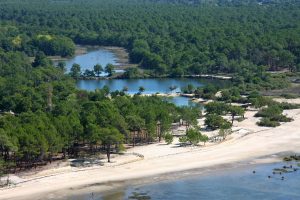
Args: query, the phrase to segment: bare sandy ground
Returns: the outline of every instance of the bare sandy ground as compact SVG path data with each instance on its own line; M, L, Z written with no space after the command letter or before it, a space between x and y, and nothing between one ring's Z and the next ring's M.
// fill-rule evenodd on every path
M300 98L292 99L279 98L275 98L272 100L274 100L281 103L284 102L292 104L300 104Z
M236 131L226 139L227 140L218 144L209 144L205 146L193 147L178 147L176 139L170 146L163 143L138 147L128 150L126 156L115 157L112 164L106 164L101 167L94 167L82 170L70 168L55 175L50 175L56 172L49 171L30 177L26 177L27 182L21 183L12 188L0 190L0 199L10 200L13 199L39 199L37 197L50 192L79 187L97 183L103 183L113 181L119 181L145 177L172 172L178 172L193 169L198 169L228 164L245 162L246 163L252 163L259 158L272 157L271 155L279 154L285 152L300 152L300 109L285 111L287 115L294 118L294 121L287 123L275 128L269 128L259 127L255 124L258 119L253 117L255 111L247 111L245 120L241 122L235 122L233 130ZM269 158L265 160L262 159L258 162L270 162ZM134 156L132 153L137 153L143 157Z

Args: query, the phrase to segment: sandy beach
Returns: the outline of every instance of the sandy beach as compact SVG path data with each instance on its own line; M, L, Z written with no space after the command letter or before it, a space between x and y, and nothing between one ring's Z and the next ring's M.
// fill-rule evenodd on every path
M112 159L113 163L106 163L102 166L79 169L67 166L52 170L43 171L36 174L22 177L22 182L13 187L0 190L0 199L6 200L19 199L38 199L41 195L60 190L86 186L91 184L112 182L113 181L121 181L152 176L162 174L187 170L196 169L200 170L209 167L214 167L222 165L238 163L260 163L273 162L282 158L274 155L285 153L288 154L293 152L300 153L300 109L284 111L283 112L295 120L275 128L260 127L255 124L259 119L254 117L255 111L247 111L245 115L246 119L241 122L234 122L233 129L234 133L221 143L209 143L205 146L201 145L196 147L178 147L178 138L171 145L167 145L163 142L149 145L136 147L128 150L124 155L117 156Z

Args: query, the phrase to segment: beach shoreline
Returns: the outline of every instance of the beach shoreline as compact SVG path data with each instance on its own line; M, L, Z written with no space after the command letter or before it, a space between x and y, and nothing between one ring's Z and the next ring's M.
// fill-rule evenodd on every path
M289 156L291 152L286 152L281 154L275 155L270 155L263 158L259 158L243 162L239 162L227 164L223 164L211 167L200 168L190 169L182 171L177 171L160 174L156 174L144 177L140 177L133 179L129 179L112 181L95 183L83 185L76 187L68 188L58 191L45 193L41 196L52 196L59 197L64 199L68 199L72 196L84 197L88 196L92 194L101 194L101 196L105 196L110 195L123 189L127 187L140 187L153 184L159 183L163 183L193 178L197 177L204 178L211 176L221 175L227 173L232 173L238 170L246 170L252 173L253 170L262 165L278 163L283 162L282 160L283 156ZM30 199L37 199L41 194L35 196L31 196ZM67 195L71 193L71 196Z
M217 144L209 144L205 146L193 147L178 147L176 140L171 146L164 143L157 143L144 146L139 146L128 150L127 153L138 153L144 156L144 158L136 161L130 162L134 157L125 158L120 156L113 159L113 163L81 171L72 169L63 173L51 176L40 177L30 180L30 176L26 178L27 182L17 184L16 187L8 188L0 190L0 199L13 200L39 199L34 197L60 191L67 191L76 188L91 186L100 184L104 186L103 191L107 191L116 185L117 182L124 182L149 177L162 176L166 174L174 173L183 174L190 170L206 171L203 169L210 169L214 170L216 166L231 166L270 163L282 160L283 156L296 153L300 153L300 109L284 111L287 115L294 118L294 121L287 123L275 128L258 127L256 123L258 119L254 117L255 112L251 111L247 111L245 115L246 119L241 122L235 122L233 128L235 132L224 141Z

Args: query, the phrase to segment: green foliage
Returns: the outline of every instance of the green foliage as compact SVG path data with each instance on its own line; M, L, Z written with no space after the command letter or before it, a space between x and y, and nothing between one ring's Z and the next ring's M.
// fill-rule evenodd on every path
M274 121L268 118L263 118L258 122L256 123L260 126L273 127L281 126L280 125L280 123L276 121Z
M201 109L197 107L184 106L180 108L181 112L181 118L186 122L187 126L193 125L192 126L198 125L197 124L197 118L198 120L201 116L202 118L202 111Z
M96 64L94 67L94 73L98 75L96 76L99 76L103 70L103 68L100 64Z
M187 136L183 136L179 138L179 142L182 144L186 144L188 141L188 140Z
M200 142L201 138L201 134L197 129L191 128L193 129L188 129L186 133L187 140L191 143L191 144L196 145Z
M40 51L40 52L37 53L35 57L34 62L32 64L33 67L45 66L49 66L51 64L50 62L44 53Z
M164 139L165 141L168 145L172 143L173 141L173 135L171 133L167 133L164 135Z
M297 95L288 93L287 93L280 95L286 99L294 99L298 97Z
M201 136L200 141L204 143L204 146L205 144L209 139L209 137L207 135L203 134L201 134Z
M114 128L102 128L104 129L100 129L101 139L103 143L106 147L108 162L110 162L111 146L113 145L117 145L117 146L123 143L124 139L124 135L120 133L118 129ZM118 147L117 150L119 149Z
M0 160L0 180L1 178L5 173L5 168L4 165L5 167L5 162L1 159ZM0 182L0 184L1 184L1 183Z
M143 93L145 90L146 89L142 86L140 86L139 89L139 94Z
M217 86L210 84L205 85L204 87L200 87L195 90L195 93L196 97L200 97L206 99L215 99L215 95L218 91L219 88Z
M292 104L285 102L281 102L283 103L277 103L277 104L281 109L286 110L295 109L299 109L300 107L300 105L298 104Z
M229 128L221 128L218 133L221 138L222 136L223 140L227 138L226 137L232 133L232 130Z
M255 117L268 117L268 118L276 116L281 114L284 111L277 105L272 105L274 106L269 106L266 108L261 109L258 113L255 114Z
M79 78L81 74L81 68L79 64L74 63L71 68L70 71L71 76L74 78Z
M129 130L134 131L141 131L145 126L145 120L140 117L141 116L132 115L130 116L126 116L126 121L128 125Z
M214 114L215 115L225 115L228 113L230 113L232 117L232 122L233 124L234 117L237 116L243 116L245 112L245 111L242 107L238 106L234 106L226 104L227 103L219 102L211 102L205 105L206 111L208 115ZM215 121L214 119L213 121ZM212 123L211 121L210 123Z
M182 88L181 89L182 92L188 94L194 93L195 89L193 85L189 84L188 85Z
M256 108L260 108L264 106L273 105L274 105L275 102L271 99L271 98L258 95L259 96L254 97L250 96L247 98L249 98L249 102Z
M290 118L284 115L280 114L281 115L276 115L270 118L271 120L281 122L291 122L292 120L292 118Z
M263 5L236 3L232 2L207 5L193 6L178 4L159 3L151 1L121 0L56 1L36 0L28 1L15 0L7 2L3 0L0 5L0 105L1 112L0 121L1 139L0 158L6 163L16 160L24 166L31 167L38 162L49 162L55 155L76 156L82 148L88 146L94 151L107 150L108 157L113 150L118 151L123 140L131 130L137 129L145 131L149 141L156 137L157 122L160 121L161 133L169 132L172 122L182 118L190 124L194 124L199 112L187 109L180 109L156 97L144 97L137 95L131 98L115 91L109 99L110 90L106 87L92 92L76 90L74 80L64 74L63 65L54 68L46 55L73 56L75 44L121 46L128 50L130 59L152 76L175 76L223 73L230 73L233 77L232 84L236 86L233 90L222 91L222 100L227 102L241 101L240 94L249 90L282 88L288 86L285 74L269 74L267 70L275 71L282 70L298 71L300 66L299 43L299 2ZM184 90L189 93L195 92L197 96L214 99L218 88L209 84L203 88L195 88L190 84ZM209 114L205 122L208 127L214 129L218 128L229 129L230 123L216 114ZM271 106L274 101L251 93L248 100L256 107ZM80 65L73 65L70 75L76 79L81 77ZM262 122L277 123L271 120L289 121L283 115L274 115L272 119L264 118ZM86 76L99 75L101 69L98 65L94 70L82 72ZM125 74L129 79L138 75L136 69L128 69ZM105 71L110 76L114 75L114 65L107 65ZM294 106L280 104L282 109ZM240 111L232 110L232 114L240 115ZM28 56L35 56L32 64ZM198 141L198 137L192 137L193 141ZM187 137L183 137L181 141L187 141ZM218 109L212 113L221 113Z
M17 167L33 167L37 164L51 162L53 158L61 155L75 157L83 150L92 153L105 150L109 157L112 152L119 152L122 148L122 142L128 139L130 131L145 132L146 140L136 142L145 142L154 141L157 136L157 124L159 120L162 135L170 130L172 122L179 120L179 116L184 115L182 110L156 96L144 97L139 95L132 97L122 96L120 92L110 92L109 88L98 89L92 92L76 90L74 81L59 68L41 62L37 67L33 67L25 55L17 52L0 52L0 111L0 158L6 164L17 161ZM72 71L78 77L79 70Z
M205 122L205 126L206 124L207 128L209 128L213 130L220 129L218 128L222 128L226 129L231 127L232 126L231 123L226 120L221 116L216 114L208 114L206 117Z
M114 65L110 64L107 64L106 69L105 67L105 71L108 75L108 77L111 77L114 73L115 72L114 69L115 69Z
M157 1L115 0L107 1L103 0L73 1L62 2L41 0L26 1L14 0L14 3L1 2L0 12L5 14L1 15L0 47L7 51L17 50L25 52L27 55L34 56L37 51L41 50L47 55L71 56L74 52L74 43L79 44L117 46L125 47L129 52L130 60L145 69L150 70L152 75L163 76L168 75L177 77L186 74L229 73L235 73L235 82L238 87L252 88L257 86L266 88L283 87L287 85L282 77L267 75L266 70L279 70L286 69L292 71L297 71L299 64L299 15L299 1L278 1L257 6L257 1L188 1ZM265 20L267 15L271 20Z
M231 106L233 105L229 106L228 110L230 113L232 117L232 123L233 125L234 117L237 116L242 116L244 117L245 112L244 108L243 108L239 106Z
M232 87L229 89L223 89L221 92L221 97L218 98L218 100L230 103L231 102L235 102L242 103L246 101L247 100L240 95L240 90L236 87Z
M197 129L199 128L190 128L192 129L188 129L186 133L186 136L180 137L179 140L180 143L184 144L188 142L191 144L195 145L199 145L198 144L200 141L204 143L205 146L205 144L209 139L207 135L201 134L201 132Z
M262 118L257 124L260 126L275 127L280 125L279 121L280 122L288 122L292 121L292 119L282 114L283 110L280 106L280 104L274 104L276 105L269 106L266 108L261 109L258 113L255 114L255 117L262 117Z
M137 78L141 77L141 73L139 72L138 68L134 67L130 67L130 68L125 69L125 71L123 75L122 76L122 77L130 79L133 78Z
M32 42L31 42L33 46L39 50L44 52L47 55L53 56L58 55L63 56L61 57L73 56L75 52L75 45L73 41L70 38L61 36L41 35L37 35L37 36L33 38Z
M207 104L206 103L205 108L207 113L210 114L224 115L228 112L229 108L229 107L226 103L218 102L211 102Z

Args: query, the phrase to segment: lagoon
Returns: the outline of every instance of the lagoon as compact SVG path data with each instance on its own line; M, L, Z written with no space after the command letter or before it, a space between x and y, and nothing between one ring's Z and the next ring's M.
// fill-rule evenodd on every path
M197 78L164 78L160 79L152 78L145 79L118 79L84 80L77 80L77 88L84 90L93 91L96 89L100 89L107 85L110 89L110 91L121 90L126 87L128 89L127 94L134 94L138 93L141 86L145 88L144 94L169 93L173 93L180 92L181 88L185 87L190 84L196 87L201 87L207 84L212 84L222 86L227 82L223 80L213 80ZM110 63L116 66L121 65L120 60L115 52L109 49L105 48L88 48L86 52L83 54L76 55L76 56L65 61L67 70L68 73L74 63L80 64L82 73L85 69L93 70L93 66L99 63L103 66L105 66ZM173 103L178 106L184 106L195 105L195 103L191 102L189 98L176 96L167 100ZM177 89L170 91L170 86L175 86ZM116 72L121 73L125 71L119 68ZM102 73L102 77L106 75L105 73ZM57 60L55 63L58 64Z
M72 58L65 60L61 60L61 61L65 62L67 72L70 72L70 70L73 64L79 64L81 67L81 71L83 72L88 69L89 70L93 70L94 65L99 64L104 68L107 64L112 64L116 66L120 64L118 61L119 60L115 53L111 50L104 48L98 48L86 47L86 52L82 54L77 55ZM121 73L125 71L121 69L117 69L116 72ZM108 75L105 73L100 74L103 76ZM54 62L57 65L60 60Z
M285 163L277 163L275 164L268 164L255 166L249 169L249 167L239 168L232 170L217 171L209 175L205 175L187 178L185 179L159 182L142 186L129 186L106 195L102 195L94 199L105 200L141 199L170 200L195 199L208 200L216 199L221 200L251 200L255 199L260 200L295 200L300 199L300 193L299 189L300 183L300 171L279 175L272 175L272 169L282 167ZM285 180L281 180L282 176L284 176ZM252 170L257 172L253 174ZM271 174L271 178L267 177ZM119 195L116 199L115 197Z
M232 170L217 171L209 175L197 176L179 180L162 182L141 186L130 186L123 188L123 190L100 196L99 200L143 199L143 197L150 199L172 200L193 199L210 200L214 199L223 200L251 200L255 199L260 200L293 200L300 199L300 193L299 189L300 183L300 171L279 175L272 175L272 169L282 167L285 163L277 163L275 164L268 164L255 166L249 169L249 167L239 168ZM116 193L121 196L118 198L109 198L116 196ZM257 172L255 174L251 173L253 169ZM281 180L282 176L284 176L285 180ZM267 178L270 174L272 178Z
M280 162L278 163L251 165L241 165L223 166L217 169L205 170L196 170L157 176L125 182L117 183L109 183L97 184L76 189L69 190L66 192L53 194L41 199L50 199L54 197L58 200L66 200L70 199L75 200L148 200L192 200L196 199L207 200L214 200L212 199L224 200L296 200L300 199L300 193L299 189L300 181L300 169L295 162ZM283 165L288 165L292 164L299 171L288 173L281 174L272 174L274 168L282 168ZM115 188L108 191L100 191L104 187ZM284 180L280 179L284 175ZM76 194L72 194L72 191L76 192ZM256 173L252 173L254 169Z
M199 79L191 79L183 78L173 79L169 78L159 79L150 78L152 79L119 79L97 80L79 80L77 83L77 87L84 90L93 91L98 88L102 88L107 85L111 91L119 90L120 92L126 86L128 90L127 93L132 95L139 92L139 87L142 86L145 88L144 94L168 93L171 93L169 87L171 86L175 86L177 87L172 93L179 92L181 88L185 87L189 84L195 85L193 86L198 87L204 86L205 83ZM176 96L171 98L167 98L168 101L173 103L178 106L184 106L195 105L189 98L180 96Z

